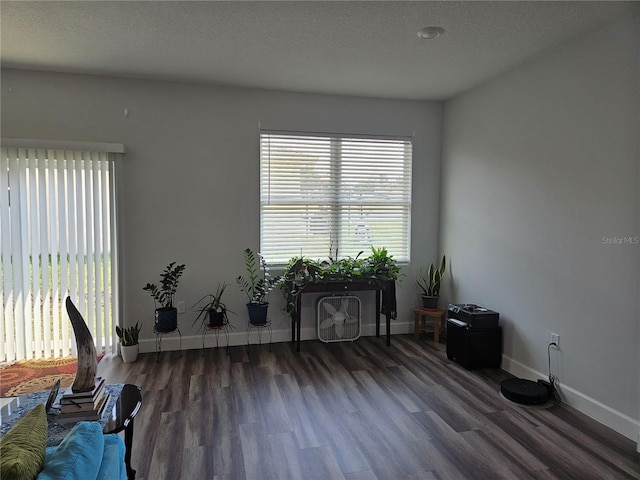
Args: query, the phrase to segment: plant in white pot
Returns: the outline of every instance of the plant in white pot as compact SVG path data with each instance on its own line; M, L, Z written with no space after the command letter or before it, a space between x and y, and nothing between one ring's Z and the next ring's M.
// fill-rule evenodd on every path
M141 329L138 321L135 325L128 328L121 328L116 325L116 332L120 340L121 348L121 354L124 362L135 362L137 358L139 346L139 333Z
M238 276L236 280L240 290L246 294L250 302L246 304L248 310L250 323L255 324L263 324L267 323L267 312L269 303L267 301L269 292L275 288L277 284L276 280L272 279L266 262L260 253L256 254L248 247L244 252L247 277L242 276Z
M148 291L154 300L155 308L155 324L154 328L156 332L164 333L173 332L177 327L177 310L173 305L180 277L184 273L185 265L176 265L176 262L171 262L160 275L161 278L160 285L147 283L143 290Z
M443 254L439 268L432 263L429 267L426 276L421 272L416 282L422 293L422 298L423 308L434 309L438 309L438 304L441 281L446 271L446 258Z

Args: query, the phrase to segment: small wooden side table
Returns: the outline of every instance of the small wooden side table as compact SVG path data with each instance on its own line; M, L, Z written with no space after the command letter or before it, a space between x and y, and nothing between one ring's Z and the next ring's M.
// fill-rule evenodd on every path
M440 309L436 309L414 308L414 337L419 340L420 332L433 332L434 336L434 342L439 344L440 333L444 331L445 325L445 311Z

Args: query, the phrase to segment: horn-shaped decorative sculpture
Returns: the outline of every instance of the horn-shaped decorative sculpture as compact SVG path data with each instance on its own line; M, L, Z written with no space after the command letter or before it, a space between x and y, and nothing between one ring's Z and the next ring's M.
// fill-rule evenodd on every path
M78 357L77 366L77 370L74 382L72 386L72 392L76 393L90 391L94 388L97 370L97 364L96 351L93 339L84 319L69 297L66 298L66 307L74 332L76 340Z

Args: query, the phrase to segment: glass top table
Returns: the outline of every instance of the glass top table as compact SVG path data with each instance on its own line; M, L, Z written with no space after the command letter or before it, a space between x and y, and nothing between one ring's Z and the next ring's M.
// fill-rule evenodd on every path
M127 472L127 476L129 480L135 479L136 471L131 468L131 453L133 441L133 437L134 419L141 407L142 403L142 398L140 389L137 385L125 384L120 394L113 407L106 423L103 428L103 433L107 434L118 433L124 431L125 439L125 461Z
M133 441L133 431L134 419L142 406L142 395L139 387L131 384L106 384L105 391L112 395L106 410L109 414L105 413L99 422L103 427L103 433L107 434L124 432L125 442L125 463L129 480L134 480L136 472L131 468L131 453ZM10 412L2 417L2 423L0 427L0 438L4 435L18 420L39 403L46 403L49 393L48 391L30 393L14 399L11 403ZM54 446L59 444L72 428L73 424L56 422L57 413L54 405L51 413L47 413L48 431L47 446ZM60 395L67 389L61 389Z

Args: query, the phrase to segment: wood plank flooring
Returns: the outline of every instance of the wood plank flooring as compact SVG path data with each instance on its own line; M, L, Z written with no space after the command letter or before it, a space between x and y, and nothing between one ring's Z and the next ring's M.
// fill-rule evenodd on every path
M511 404L499 396L499 382L510 375L500 369L467 370L447 360L443 344L437 345L427 339L415 340L412 335L393 336L391 347L385 347L383 339L368 337L351 342L327 344L316 341L302 342L302 351L296 354L290 343L245 347L208 349L204 358L201 351L163 352L159 364L154 353L141 355L136 363L124 364L119 357L108 356L99 363L99 373L113 383L134 383L142 388L143 406L135 421L132 463L139 479L217 479L277 480L462 479L640 479L640 457L634 443L564 404L545 409L529 409Z

